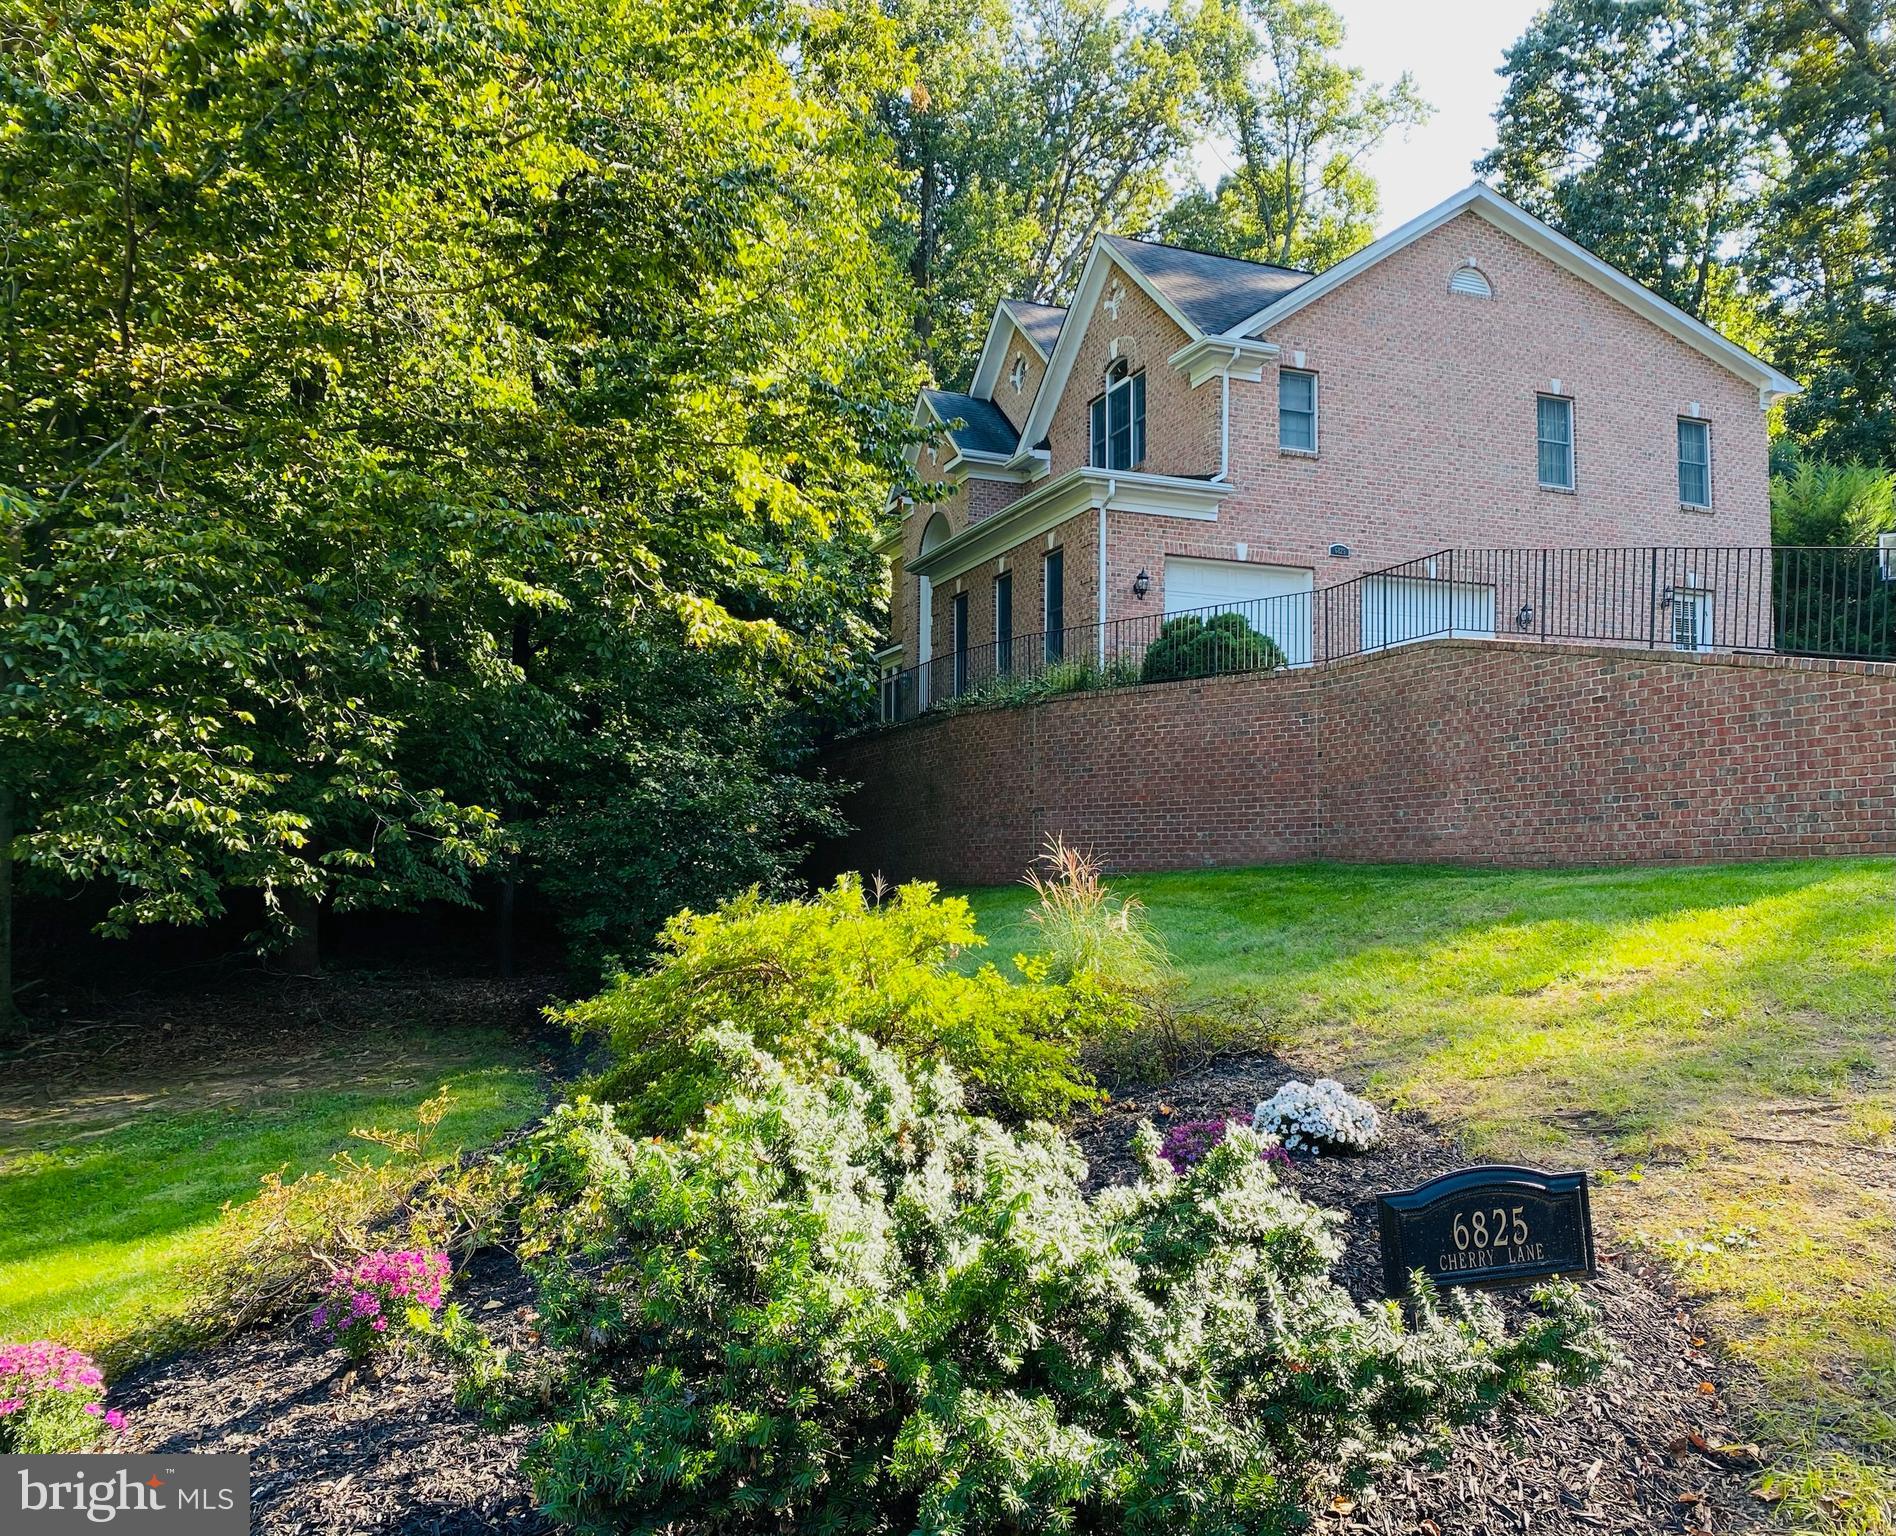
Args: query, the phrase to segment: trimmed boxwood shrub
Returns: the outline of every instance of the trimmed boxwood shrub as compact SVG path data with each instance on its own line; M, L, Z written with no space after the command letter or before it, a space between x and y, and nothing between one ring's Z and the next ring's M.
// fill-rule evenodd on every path
M1286 657L1274 639L1255 630L1239 612L1224 612L1205 618L1192 614L1181 615L1165 623L1144 655L1140 680L1150 683L1235 672L1278 669L1287 665Z
M1308 1499L1369 1474L1507 1399L1535 1399L1598 1368L1600 1339L1571 1285L1539 1291L1540 1314L1509 1336L1490 1302L1471 1295L1444 1302L1418 1283L1410 1324L1394 1302L1359 1307L1327 1277L1339 1250L1332 1218L1281 1188L1258 1155L1267 1143L1241 1124L1184 1177L1166 1166L1150 1125L1139 1132L1140 1181L1087 1196L1084 1161L1070 1140L1043 1125L1016 1132L964 1112L958 1078L944 1066L911 1070L855 1030L828 1033L793 1068L728 1028L698 1037L691 1051L731 1093L680 1139L631 1138L599 1103L568 1106L526 1144L520 1167L522 1254L541 1290L545 1360L514 1386L515 1416L542 1426L525 1462L543 1506L583 1532L990 1536L1073 1531L1229 1536L1297 1530Z

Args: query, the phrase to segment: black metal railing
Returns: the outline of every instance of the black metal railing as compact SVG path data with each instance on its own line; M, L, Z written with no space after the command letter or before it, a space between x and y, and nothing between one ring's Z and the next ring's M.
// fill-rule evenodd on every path
M1759 652L1854 659L1896 659L1896 551L1857 547L1630 547L1444 549L1308 592L1221 604L1179 613L1154 613L962 646L882 679L879 715L885 721L905 720L923 712L1017 701L1085 689L1326 663L1425 639L1461 638L1593 643L1678 651Z

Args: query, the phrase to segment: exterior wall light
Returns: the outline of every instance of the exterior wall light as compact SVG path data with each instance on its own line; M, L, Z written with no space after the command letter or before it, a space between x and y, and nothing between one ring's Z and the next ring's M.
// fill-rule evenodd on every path
M1142 568L1133 581L1132 588L1133 595L1143 599L1149 591L1151 583L1148 572Z
M1515 622L1518 629L1524 632L1532 629L1535 621L1535 610L1530 602L1524 602L1515 617Z

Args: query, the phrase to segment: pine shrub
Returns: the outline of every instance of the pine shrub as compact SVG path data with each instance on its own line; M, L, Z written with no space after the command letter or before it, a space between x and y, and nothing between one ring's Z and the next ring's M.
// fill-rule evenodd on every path
M1507 1401L1536 1401L1598 1367L1598 1337L1572 1286L1539 1292L1540 1314L1510 1336L1485 1299L1442 1300L1418 1284L1408 1325L1394 1302L1359 1307L1327 1277L1339 1251L1331 1217L1284 1190L1258 1156L1266 1142L1239 1124L1186 1175L1174 1176L1149 1125L1140 1132L1141 1178L1088 1197L1083 1159L1070 1141L1044 1125L1016 1132L965 1112L959 1080L943 1065L912 1070L854 1029L828 1031L794 1067L729 1027L700 1036L689 1048L731 1091L679 1139L628 1137L609 1106L584 1101L561 1110L520 1153L522 1253L541 1290L545 1361L513 1386L515 1416L542 1425L526 1463L544 1507L582 1532L825 1532L835 1536L995 1536L1075 1530L1202 1536L1297 1530L1306 1504Z
M1085 1038L1123 1029L1134 1005L1090 973L1053 980L1030 962L1024 982L1011 982L990 964L969 975L953 967L957 953L982 943L966 901L941 897L931 884L907 885L871 902L859 880L849 876L807 901L770 901L753 890L708 913L681 913L666 924L657 961L644 975L621 975L607 990L568 1011L569 1022L607 1038L613 1057L594 1094L620 1105L619 1122L634 1131L666 1134L693 1123L726 1089L718 1069L692 1048L706 1028L731 1024L772 1054L794 1062L818 1050L837 1031L857 1030L914 1058L938 1055L959 1070L984 1106L1012 1117L1057 1117L1098 1098L1076 1055Z

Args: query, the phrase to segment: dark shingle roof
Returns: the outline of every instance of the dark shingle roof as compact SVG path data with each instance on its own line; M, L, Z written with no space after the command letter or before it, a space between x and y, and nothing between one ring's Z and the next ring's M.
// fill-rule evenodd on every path
M959 419L966 424L950 430L950 435L960 450L1012 455L1018 445L1018 434L996 404L965 394L935 389L924 389L924 396L935 413L947 424Z
M1204 334L1221 333L1309 281L1313 273L1117 236L1109 235L1110 244Z
M1043 354L1051 355L1067 313L1067 309L1024 300L1006 300L1006 306L1020 329Z

